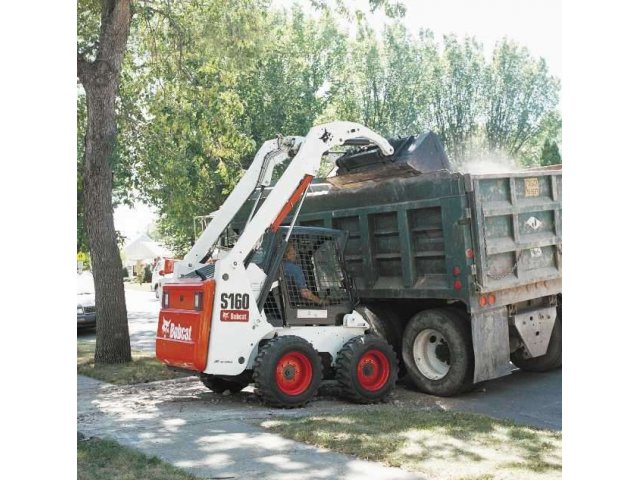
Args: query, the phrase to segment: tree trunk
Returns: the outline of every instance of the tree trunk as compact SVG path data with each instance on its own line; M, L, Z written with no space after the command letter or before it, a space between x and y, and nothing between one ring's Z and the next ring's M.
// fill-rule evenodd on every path
M121 262L114 225L112 199L112 165L116 135L116 118L115 107L121 69L128 36L131 14L128 0L104 0L102 7L102 20L99 45L95 61L87 62L79 53L78 58L78 77L86 92L87 118L83 172L83 179L85 222L89 243L96 293L96 340L95 363L122 363L132 361Z

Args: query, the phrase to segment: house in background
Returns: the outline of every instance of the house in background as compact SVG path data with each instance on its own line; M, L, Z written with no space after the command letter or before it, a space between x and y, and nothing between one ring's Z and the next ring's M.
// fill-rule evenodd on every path
M153 267L155 259L173 256L172 252L168 249L152 239L146 234L142 234L123 247L124 258L123 262L129 273L129 278L133 278L137 274L144 269L147 264Z

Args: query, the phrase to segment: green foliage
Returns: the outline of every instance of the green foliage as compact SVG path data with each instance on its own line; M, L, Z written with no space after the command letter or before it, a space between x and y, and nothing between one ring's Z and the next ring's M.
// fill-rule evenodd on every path
M559 81L550 75L544 59L534 60L526 49L504 39L495 49L492 63L488 69L487 82L487 95L488 104L485 128L487 141L491 148L500 148L516 156L526 144L539 133L546 116L551 115L559 102Z
M288 135L304 135L326 108L336 89L338 75L343 68L347 49L346 33L340 31L333 16L327 12L317 20L307 18L300 7L294 7L290 13L283 12L270 14L263 19L265 31L261 34L262 50L259 60L246 64L238 87L245 105L244 126L258 146L280 133Z
M459 161L465 158L468 143L478 130L483 114L483 102L485 93L483 89L484 71L484 59L480 45L472 38L466 38L462 41L447 35L444 39L444 47L441 55L437 60L433 75L433 92L428 101L430 115L433 120L433 128L441 137L451 157Z
M539 164L542 166L557 165L562 163L561 157L557 143L549 141L550 140L546 138L543 146Z
M403 1L393 0L369 0L369 10L373 12L380 10L384 11L385 15L390 18L394 18L403 17L407 11ZM354 12L345 0L309 0L309 3L315 8L324 11L328 11L333 9L341 15L351 19L354 14L361 15L363 14L357 10Z
M193 217L216 211L232 189L262 143L280 133L304 135L313 124L339 119L358 121L391 138L433 130L440 135L453 162L462 162L483 150L501 152L528 166L549 161L553 145L561 146L561 117L557 110L560 82L549 74L544 60L533 58L526 49L507 40L498 43L489 61L475 39L447 36L438 42L429 30L413 36L402 23L404 4L391 0L369 0L370 11L383 10L393 20L379 36L368 26L364 12L353 11L345 1L308 0L288 9L275 10L269 0L136 1L128 51L123 66L117 110L118 136L112 163L114 175L114 203L130 203L138 196L160 212L155 233L179 255L187 252L193 241ZM93 49L100 18L100 1L78 0L78 48ZM78 102L78 165L82 158L85 113L81 91ZM78 178L78 249L86 246L82 230L81 174ZM358 22L356 36L352 39L340 21ZM310 16L303 10L310 5L318 11ZM332 169L329 162L323 163L323 173Z
M430 129L439 134L451 159L459 164L483 151L497 152L517 159L526 164L537 163L544 137L558 137L561 126L556 108L558 103L559 81L550 75L543 60L533 59L526 49L506 40L497 44L491 63L485 59L482 47L475 39L445 36L441 45L436 42L431 31L422 31L416 39L401 23L395 22L387 27L379 39L366 23L360 21L356 42L348 46L348 66L341 79L342 87L334 97L332 109L337 117L361 122L387 136L399 136L417 133Z
M101 0L77 0L77 42L79 52L86 56L89 60L93 60L98 44L100 29L101 12L102 4Z
M172 22L153 14L135 25L136 50L131 57L146 60L137 62L135 75L143 92L145 117L134 119L136 137L143 140L134 147L135 184L147 201L159 208L158 231L178 254L184 253L192 244L193 217L213 211L220 206L252 159L256 149L266 140L274 137L279 133L304 135L326 109L346 54L347 44L346 34L340 31L334 18L327 12L315 20L307 18L298 6L290 12L264 12L264 2L247 0L222 7L216 1L189 5L172 11Z
M427 38L416 44L404 26L398 23L388 27L384 31L382 43L378 40L373 30L363 21L359 21L356 41L349 46L347 67L342 72L335 98L335 109L337 118L361 122L386 136L395 136L416 133L422 129L425 121L424 105L427 101L428 89L428 80L424 69L435 55L435 51Z

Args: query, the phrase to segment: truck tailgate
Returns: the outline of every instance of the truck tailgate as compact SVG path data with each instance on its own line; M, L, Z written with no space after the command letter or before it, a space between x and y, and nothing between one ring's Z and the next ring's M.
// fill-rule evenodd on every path
M484 292L516 287L561 278L561 258L562 254L561 229L562 171L558 170L536 170L506 174L478 175L465 174L465 185L469 199L476 270L476 283L480 291Z

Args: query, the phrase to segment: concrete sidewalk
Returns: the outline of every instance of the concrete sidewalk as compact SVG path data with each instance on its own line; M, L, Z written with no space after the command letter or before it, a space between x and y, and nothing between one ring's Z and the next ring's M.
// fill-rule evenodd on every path
M122 444L160 458L197 476L210 479L285 480L303 479L362 480L416 480L428 477L385 466L289 440L260 428L257 423L274 415L302 415L302 410L275 410L264 407L256 401L252 394L243 392L230 399L208 392L195 377L140 385L112 386L78 374L77 395L77 430L87 437L111 438ZM314 406L314 413L323 413L322 401ZM336 412L336 405L328 405L326 410Z

